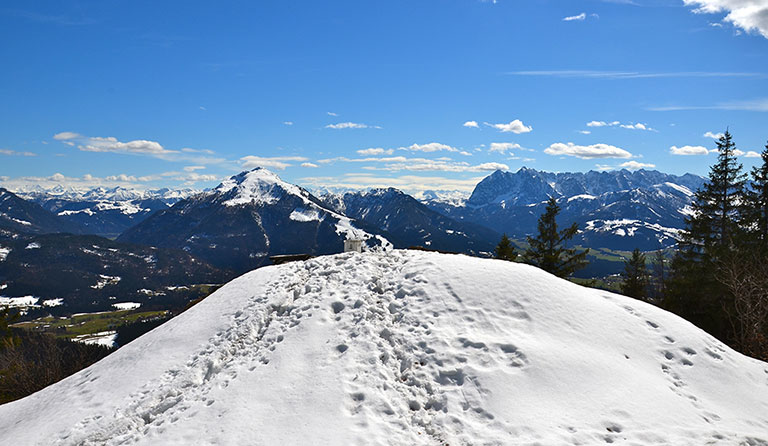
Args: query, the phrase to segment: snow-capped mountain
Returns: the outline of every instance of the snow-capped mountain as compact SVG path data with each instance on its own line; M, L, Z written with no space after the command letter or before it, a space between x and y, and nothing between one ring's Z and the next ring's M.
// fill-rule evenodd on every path
M500 234L485 227L476 224L454 220L432 210L414 198L394 188L374 189L366 192L347 193L342 195L326 195L321 198L328 207L383 231L395 247L404 248L412 246L421 246L440 250L470 253L491 252L498 242Z
M165 209L179 201L200 192L192 189L171 190L166 188L155 190L140 190L120 187L108 188L100 187L89 189L80 189L69 187L57 186L49 189L34 188L23 191L20 196L33 201L59 216L63 220L68 221L84 228L85 232L110 237L116 237L130 227L142 221L154 212Z
M78 225L58 217L35 203L25 200L4 188L0 188L0 238L11 238L21 234L59 233L63 232L80 233L84 230Z
M84 370L23 399L0 406L0 443L17 445L176 445L199 444L320 445L565 444L768 445L768 364L741 355L679 317L638 300L569 283L530 266L503 261L409 251L332 255L253 271L233 281L187 311Z
M478 184L464 206L456 206L443 202L426 201L430 207L448 216L465 221L474 222L518 238L535 233L537 219L542 213L549 197L555 197L562 209L558 222L564 226L576 222L581 230L579 243L590 246L630 250L636 248L651 250L674 245L689 213L694 193L707 180L691 174L676 176L653 171L640 170L633 172L626 170L607 172L567 173L551 173L522 168L516 173L496 171Z
M212 190L198 194L178 202L170 208L156 213L121 235L118 240L128 242L157 246L181 248L218 266L243 272L268 263L268 256L282 254L324 254L342 252L345 238L362 239L370 246L390 244L382 237L374 235L346 216L329 209L317 198L303 188L283 181L275 174L265 169L257 168L231 177Z

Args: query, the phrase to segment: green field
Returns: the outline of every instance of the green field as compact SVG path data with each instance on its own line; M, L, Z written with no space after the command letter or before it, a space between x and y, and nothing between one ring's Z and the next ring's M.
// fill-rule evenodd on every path
M29 321L13 324L17 327L42 332L50 333L60 338L73 338L78 336L94 334L115 329L122 324L144 319L151 319L165 315L168 311L152 311L121 310L108 312L80 314L65 318L49 316Z

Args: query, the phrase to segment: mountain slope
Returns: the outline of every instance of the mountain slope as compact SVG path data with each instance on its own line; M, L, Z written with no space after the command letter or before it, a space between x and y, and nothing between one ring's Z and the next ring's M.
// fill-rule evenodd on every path
M60 233L64 232L75 233L82 233L82 228L75 223L65 221L38 205L22 198L4 188L0 188L0 238L7 238L19 233Z
M302 188L285 182L268 170L257 168L232 177L211 191L199 194L178 202L169 209L154 214L119 237L119 241L155 246L181 248L219 267L243 272L269 263L269 255L306 253L311 254L324 254L341 252L346 237L365 239L374 245L386 242L355 226L350 219L325 208L321 201Z
M163 308L182 306L197 295L182 289L186 286L197 284L222 283L233 277L231 272L221 271L181 250L130 245L91 235L46 234L42 235L21 235L14 238L0 241L0 295L35 298L46 307L29 315L53 314L58 315L111 310L113 304L128 301Z
M394 188L376 189L366 192L347 193L342 195L327 195L322 198L326 204L338 212L368 224L385 232L389 241L399 248L406 248L412 246L423 246L439 250L468 253L491 252L502 235L479 225L453 220L429 208L414 198Z
M0 442L10 444L167 444L366 444L399 445L476 444L588 444L761 445L768 441L768 364L738 354L677 316L636 300L562 281L533 267L501 261L431 253L394 251L385 253L343 254L255 270L229 283L196 306L87 369L22 400L0 406Z

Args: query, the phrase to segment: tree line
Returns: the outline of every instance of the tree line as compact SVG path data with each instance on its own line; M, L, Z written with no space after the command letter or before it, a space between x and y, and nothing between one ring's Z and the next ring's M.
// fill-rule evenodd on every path
M695 193L691 211L676 251L668 263L662 251L658 251L652 258L652 272L648 268L646 254L636 249L625 262L620 288L623 294L653 303L686 319L741 352L760 359L768 360L768 143L761 155L762 164L747 173L737 159L739 154L730 132L726 131L716 142L718 157L711 167L706 184ZM576 224L558 231L556 220L559 208L555 199L551 198L539 219L537 236L527 238L528 246L520 259L561 277L567 277L586 265L587 250L579 251L565 246L578 230ZM494 252L497 258L515 261L519 256L505 234Z

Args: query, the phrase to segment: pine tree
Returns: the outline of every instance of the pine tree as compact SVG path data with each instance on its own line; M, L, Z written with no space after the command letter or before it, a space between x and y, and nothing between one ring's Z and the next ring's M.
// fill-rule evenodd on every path
M495 258L498 259L511 261L515 261L518 255L511 243L511 242L507 235L504 233L499 243L495 249Z
M624 295L644 300L647 296L647 292L649 284L649 274L646 265L646 257L637 247L633 252L631 258L625 261L624 272L622 273L623 281L621 285L621 290Z
M746 215L747 225L756 244L760 250L768 251L768 144L766 144L765 149L761 154L762 161L762 165L753 168L751 172L751 184L746 197L747 210Z
M532 264L559 277L568 277L576 271L584 267L587 263L585 259L589 249L580 252L572 248L565 248L564 243L572 239L578 231L578 225L575 223L562 231L558 231L556 218L560 210L555 198L550 198L544 213L540 217L538 221L538 236L527 238L529 246L523 256L525 262Z

